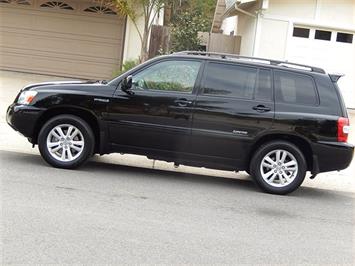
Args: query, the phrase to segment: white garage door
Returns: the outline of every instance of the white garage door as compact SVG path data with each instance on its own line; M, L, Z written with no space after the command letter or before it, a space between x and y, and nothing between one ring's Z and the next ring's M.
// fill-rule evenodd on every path
M346 75L340 79L338 83L348 108L355 108L355 44L354 33L336 30L312 28L304 26L295 26L293 30L293 36L288 44L287 53L287 59L291 61L309 64L323 68L329 73L341 73Z
M0 0L0 69L20 71L61 76L98 79L103 78L109 78L120 65L122 55L124 31L124 20L109 8L99 6L93 1L74 1L60 0L56 1L40 0Z

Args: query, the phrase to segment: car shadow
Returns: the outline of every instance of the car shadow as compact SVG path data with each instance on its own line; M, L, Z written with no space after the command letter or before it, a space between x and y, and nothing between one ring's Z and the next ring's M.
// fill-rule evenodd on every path
M0 166L14 161L19 162L22 164L29 164L33 166L38 166L48 168L48 174L50 174L51 169L64 171L68 173L77 171L91 173L98 173L98 178L119 178L118 174L130 177L131 178L145 179L149 178L153 181L159 181L170 182L181 181L200 184L232 188L241 191L258 193L262 193L267 197L283 197L281 196L266 194L258 189L250 177L245 180L246 175L243 175L243 179L239 178L232 178L222 177L200 174L181 172L177 172L168 170L147 168L136 166L130 166L107 162L91 160L81 167L75 170L66 170L53 168L44 161L40 155L0 150ZM307 199L346 200L343 198L354 198L354 194L349 192L335 191L326 189L301 186L299 189L292 193L286 196Z

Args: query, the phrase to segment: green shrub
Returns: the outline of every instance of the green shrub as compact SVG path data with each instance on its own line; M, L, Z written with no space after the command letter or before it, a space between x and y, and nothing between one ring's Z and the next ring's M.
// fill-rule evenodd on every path
M116 77L124 73L138 65L140 63L138 59L133 59L135 60L128 60L123 63L122 66L121 70L117 70L113 72L112 76L115 77Z

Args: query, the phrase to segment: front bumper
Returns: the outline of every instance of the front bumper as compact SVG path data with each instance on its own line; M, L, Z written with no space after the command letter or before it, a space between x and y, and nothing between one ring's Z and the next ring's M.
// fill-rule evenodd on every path
M319 172L317 173L331 171L342 170L348 167L353 159L354 153L354 146L348 143L334 142L319 142L313 145L314 159L313 172Z
M7 122L12 128L20 133L26 137L30 139L31 143L34 136L36 125L39 119L43 112L43 110L29 105L19 105L14 103L8 107L6 117Z

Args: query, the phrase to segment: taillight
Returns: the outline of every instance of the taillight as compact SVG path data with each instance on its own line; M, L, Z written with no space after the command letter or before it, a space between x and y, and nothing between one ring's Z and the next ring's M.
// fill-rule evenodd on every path
M337 138L338 142L347 142L349 133L350 131L350 127L349 120L348 118L340 117L337 124L338 126L338 128L337 133L338 131Z

